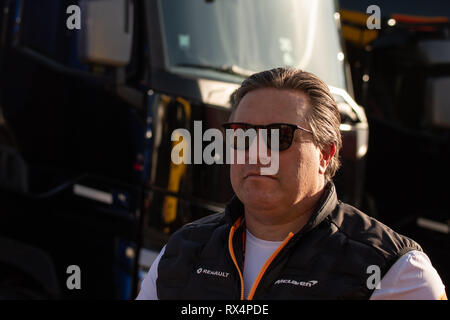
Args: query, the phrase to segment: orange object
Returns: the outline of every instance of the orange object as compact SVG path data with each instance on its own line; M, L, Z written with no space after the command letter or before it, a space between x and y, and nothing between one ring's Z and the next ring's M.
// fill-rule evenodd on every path
M446 23L450 22L449 18L447 17L436 17L416 16L400 14L393 14L392 17L394 19L398 22L416 24L437 23Z
M279 253L286 245L291 239L294 235L291 231L288 235L280 245L265 263L261 269L257 277L254 282L247 298L247 300L252 300L258 286L267 269ZM229 252L233 262L237 269L239 276L241 285L241 289L240 300L245 300L244 293L244 284L242 272L238 265L237 260L235 256L233 245L233 239L235 231L241 226L242 220L241 216L234 224L231 229L229 235L228 244L229 248ZM245 242L243 245L245 246Z

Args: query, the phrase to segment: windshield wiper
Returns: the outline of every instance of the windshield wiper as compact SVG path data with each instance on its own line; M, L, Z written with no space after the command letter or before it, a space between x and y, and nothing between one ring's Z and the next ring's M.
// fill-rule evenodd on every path
M187 67L201 69L211 70L229 74L240 76L245 78L255 73L255 72L241 68L241 67L235 65L227 66L228 65L218 66L201 64L187 63L182 63L175 65L178 67Z

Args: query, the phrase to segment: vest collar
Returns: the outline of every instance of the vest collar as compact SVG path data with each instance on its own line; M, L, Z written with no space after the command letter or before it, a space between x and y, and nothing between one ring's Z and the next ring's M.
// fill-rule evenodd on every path
M331 214L338 204L338 200L335 186L333 182L330 181L325 185L323 194L319 200L315 210L311 216L307 223L296 235L303 234L314 228L321 223L325 218ZM225 217L227 221L232 226L239 218L243 216L245 211L243 203L242 203L235 194L230 201L226 206L225 211Z

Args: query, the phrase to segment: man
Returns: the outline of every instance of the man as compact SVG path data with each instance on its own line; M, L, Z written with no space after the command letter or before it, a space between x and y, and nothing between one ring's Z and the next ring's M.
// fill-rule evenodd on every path
M279 68L252 75L232 94L231 101L233 111L230 123L225 125L226 129L274 128L279 129L279 171L273 175L261 175L262 160L250 165L249 145L245 146L246 160L246 164L230 164L231 182L236 195L227 206L224 213L209 216L185 226L174 234L151 267L137 299L446 299L445 289L439 276L417 243L397 233L353 207L339 201L331 179L339 167L339 151L341 147L340 117L336 104L325 83L312 74L294 69ZM376 281L376 271L382 279L380 283Z

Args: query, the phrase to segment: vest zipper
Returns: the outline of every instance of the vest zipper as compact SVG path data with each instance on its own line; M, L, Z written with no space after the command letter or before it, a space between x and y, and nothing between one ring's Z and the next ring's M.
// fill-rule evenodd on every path
M270 265L276 257L291 239L294 235L291 231L288 235L280 245L269 258L265 263L261 269L257 277L254 282L247 298L247 300L252 300L259 284L266 271Z
M233 242L233 237L236 230L240 225L242 220L241 216L234 224L231 229L229 234L229 238L228 242L229 250L230 255L235 265L239 275L241 287L240 300L244 300L244 285L243 276L236 259L234 251Z
M276 257L292 238L294 235L291 231L288 235L280 245L269 258L265 263L261 269L258 275L253 284L250 292L246 300L252 300L259 284L266 271L270 265ZM238 264L235 256L233 244L233 239L235 231L240 227L242 221L242 217L235 222L230 231L229 236L228 242L229 252L233 262L238 272L240 280L241 290L240 296L240 300L244 300L244 285L243 276ZM243 245L245 246L245 242Z

